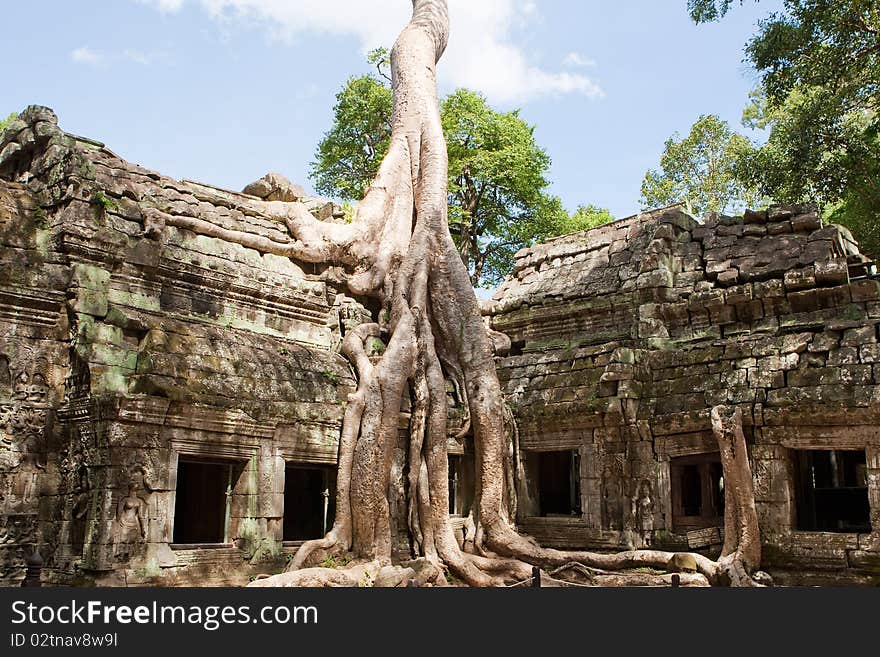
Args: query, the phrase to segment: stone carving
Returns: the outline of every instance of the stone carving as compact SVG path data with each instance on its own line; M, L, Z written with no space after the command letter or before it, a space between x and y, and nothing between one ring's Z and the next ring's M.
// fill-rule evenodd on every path
M88 364L72 349L70 374L65 380L65 402L69 402L86 398L89 396L91 387L90 380L90 374ZM75 323L72 324L73 331L75 331Z
M641 539L642 547L651 547L654 524L654 503L651 494L651 483L647 480L642 480L639 486L638 495L633 499L634 515L637 520L637 529Z
M0 507L7 513L25 512L35 508L38 494L39 476L45 469L45 442L44 437L47 421L47 406L49 387L46 379L47 361L44 357L38 356L35 348L14 341L5 345L4 349L15 357L4 356L0 362L0 373L3 379L9 381L8 400L0 404L0 471L3 475L3 485L0 489Z
M626 529L631 526L630 517L625 511L626 460L624 454L603 452L605 465L603 475L603 512L605 526L613 530Z
M10 513L0 515L0 586L19 586L26 573L26 558L31 551L36 533L37 518L36 514L30 513L24 514Z
M9 365L9 360L7 356L0 354L0 392L4 392L11 391L12 377Z
M147 500L141 495L149 494L146 484L144 468L132 468L126 494L120 498L117 505L114 534L114 557L120 561L127 561L141 554L145 545L147 534L148 512Z

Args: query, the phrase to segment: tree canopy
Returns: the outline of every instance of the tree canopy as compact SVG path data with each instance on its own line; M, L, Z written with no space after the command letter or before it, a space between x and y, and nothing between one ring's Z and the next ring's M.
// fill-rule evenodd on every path
M762 86L755 115L769 131L767 143L762 147L753 176L763 181L764 190L775 197L816 202L829 219L849 226L867 254L880 258L880 239L876 218L880 208L880 21L880 4L875 0L786 0L784 12L769 16L747 47L748 56L761 75Z
M363 198L388 148L391 134L392 91L371 75L350 78L336 97L333 125L318 145L315 160L312 164L312 175L318 192L348 200Z
M12 113L5 119L0 119L0 133L4 130L11 121L17 117L17 113Z
M441 117L449 155L448 201L450 229L475 286L493 286L512 270L514 255L518 250L535 242L586 227L588 223L614 219L607 211L591 207L590 212L568 215L560 200L547 192L550 157L536 142L534 128L521 118L519 111L499 112L490 107L485 97L471 90L458 89L441 101ZM311 173L318 192L348 200L362 198L388 149L391 132L392 96L386 73L387 51L379 50L370 54L370 62L376 66L377 73L349 79L337 96L333 124L318 146Z
M666 141L660 164L660 170L648 170L642 185L642 204L644 208L654 208L680 203L685 204L689 212L698 216L712 212L721 213L756 206L762 201L754 186L743 182L739 165L753 149L748 139L732 130L728 124L715 115L704 115L697 120L687 136L683 138L676 134Z
M534 139L534 128L523 121L517 111L504 113L494 111L480 94L460 88L442 102L441 114L450 160L449 200L450 210L450 227L465 263L472 273L472 282L499 282L512 268L514 254L523 246L558 233L558 224L567 219L560 206L544 193L549 181L545 177L551 159Z
M617 219L606 209L591 205L581 205L569 216L565 219L560 226L560 234L567 234L590 229L615 221Z
M863 251L875 258L880 257L880 231L875 220L880 210L880 13L878 0L785 0L783 12L775 12L765 19L746 47L746 54L760 76L760 85L744 115L744 122L751 127L766 129L768 136L742 173L745 184L756 186L764 194L784 202L804 201L817 203L827 219L848 226L859 241ZM689 0L688 7L695 21L704 22L722 17L732 4L729 0Z
M733 5L733 0L688 0L688 10L693 20L697 23L704 23L718 20L726 15ZM743 0L740 0L741 5Z

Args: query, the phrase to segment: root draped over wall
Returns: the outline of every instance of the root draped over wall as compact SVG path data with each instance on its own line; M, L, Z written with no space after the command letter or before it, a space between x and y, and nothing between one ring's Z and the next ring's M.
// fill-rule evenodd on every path
M286 256L347 267L352 292L377 299L383 309L376 323L362 325L345 336L342 351L355 367L359 385L347 403L340 445L335 524L324 538L303 544L285 573L254 582L252 586L353 586L369 584L398 585L410 580L443 585L446 568L467 584L482 586L507 584L529 578L533 566L559 570L576 563L593 569L614 570L647 566L666 570L676 563L675 555L651 550L608 554L550 550L517 533L512 523L513 494L509 426L494 361L493 348L467 271L452 240L447 221L447 154L436 96L436 66L447 45L449 25L446 0L413 0L413 15L392 49L393 129L388 155L349 225L319 222L298 203L263 202L259 208L283 220L296 241L284 247ZM722 454L727 496L725 553L718 563L696 554L691 559L699 572L693 583L749 584L760 560L760 544L741 414L720 407L712 410L713 426ZM475 528L474 554L461 550L449 521L446 378L452 379L466 404L475 445L476 469L473 513ZM408 457L408 532L421 559L414 568L393 565L389 489L401 404L407 394L412 404ZM346 569L307 567L319 557L350 552L354 559ZM381 336L388 346L376 364L367 356L366 341ZM635 582L621 575L608 583Z

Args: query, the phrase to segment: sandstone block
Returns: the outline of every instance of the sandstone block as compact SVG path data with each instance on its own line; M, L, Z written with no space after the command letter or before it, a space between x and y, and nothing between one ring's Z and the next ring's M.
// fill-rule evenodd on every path
M838 285L848 283L848 269L845 257L822 262L816 262L815 267L815 278L817 283L825 285Z
M756 211L746 209L743 215L743 222L746 224L762 224L766 223L768 218L767 211Z
M877 334L875 325L849 329L844 332L841 342L841 346L860 346L870 344L876 344L877 340Z
M739 279L739 271L733 268L729 268L719 273L717 278L718 284L725 287L735 285Z
M785 273L784 280L785 287L787 291L797 291L815 287L816 283L815 271L813 267L809 267L801 270L790 271Z
M780 234L791 233L793 229L790 221L775 221L775 222L767 224L767 231L768 235L776 235Z
M817 213L813 212L805 214L797 215L791 219L792 227L795 232L810 232L822 228L822 223L820 218Z
M853 302L857 302L874 301L880 298L880 281L872 280L861 280L850 283L850 288Z

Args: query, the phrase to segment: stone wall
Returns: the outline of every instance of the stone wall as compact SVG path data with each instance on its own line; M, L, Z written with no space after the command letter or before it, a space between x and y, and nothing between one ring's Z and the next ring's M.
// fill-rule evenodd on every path
M226 241L221 230L246 232L275 245L290 242L286 229L253 210L253 198L190 182L178 182L126 162L98 143L62 132L52 111L34 106L8 127L0 142L0 584L14 585L24 577L25 560L39 547L45 581L132 584L243 583L269 561L284 559L281 541L285 463L335 464L343 401L354 385L350 367L335 351L343 326L364 316L364 308L342 294L336 273ZM226 545L172 550L176 475L180 458L234 463L238 477L229 493ZM174 218L199 219L202 234L174 226ZM317 215L325 205L306 198Z
M671 473L691 456L696 462L718 450L710 426L709 409L716 404L740 405L744 413L767 565L784 581L878 581L880 557L880 347L876 328L880 319L880 288L873 272L845 228L824 225L810 208L777 207L739 217L713 217L702 224L675 208L651 212L538 245L517 255L516 270L484 308L492 328L511 337L512 354L499 360L499 374L520 427L520 455L526 471L520 486L520 525L540 541L557 546L610 548L658 545L676 549L718 550L723 530L721 521L688 531L675 531ZM871 526L860 532L798 531L795 460L808 450L851 450L866 463L856 466L868 489ZM540 514L528 461L539 453L572 449L578 454L580 505L568 518Z
M288 466L335 466L344 401L355 385L350 368L337 352L344 330L370 318L365 304L346 295L344 272L286 258L291 239L285 227L261 213L258 199L303 201L321 220L340 220L339 209L273 178L236 193L189 181L176 181L126 162L99 143L62 132L52 111L33 106L0 136L0 585L17 585L38 553L44 582L125 585L243 584L254 574L280 568L295 545L283 542ZM548 546L615 549L649 545L716 552L722 540L718 471L708 409L717 404L741 406L745 419L767 567L783 582L877 582L880 566L880 286L846 230L823 224L809 208L780 208L699 222L673 207L550 241L518 253L515 272L485 309L488 323L511 339L511 351L498 361L500 377L518 424L518 524ZM866 495L864 527L853 531L804 529L804 464L831 452L855 472L857 493ZM175 539L182 471L205 464L226 468L222 537L206 546ZM473 472L472 442L458 435L465 420L450 387L450 453L455 459L456 512L466 515ZM403 403L391 498L393 526L406 527L404 479L408 416Z

